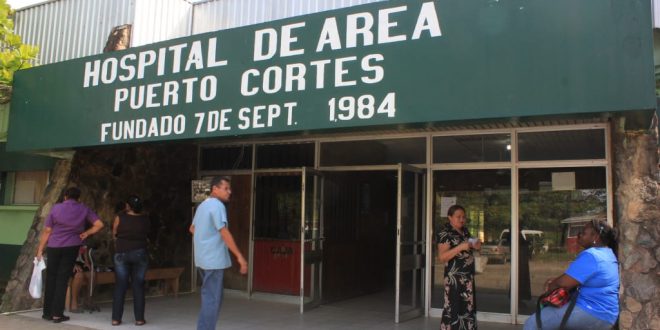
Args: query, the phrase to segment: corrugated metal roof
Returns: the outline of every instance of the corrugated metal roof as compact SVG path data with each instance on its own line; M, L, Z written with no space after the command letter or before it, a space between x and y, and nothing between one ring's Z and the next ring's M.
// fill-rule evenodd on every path
M37 64L47 64L101 53L109 34L114 27L126 24L133 25L131 45L138 46L189 35L247 25L334 9L375 2L384 0L218 0L206 1L176 0L58 0L38 4L18 10L15 15L16 32L23 37L24 43L38 45L41 49Z
M137 0L135 8L135 20L132 39L132 46L138 46L171 39L191 35L193 5L187 1L181 0Z
M218 30L238 27L291 17L368 3L378 2L383 0L214 0L195 4L193 16L193 24L192 33L196 34Z
M65 1L52 1L26 8L15 12L15 30L23 39L23 43L36 45L40 47L40 53L38 57L38 64L47 64L101 53L112 28L124 24L133 24L135 9L135 0L67 0Z

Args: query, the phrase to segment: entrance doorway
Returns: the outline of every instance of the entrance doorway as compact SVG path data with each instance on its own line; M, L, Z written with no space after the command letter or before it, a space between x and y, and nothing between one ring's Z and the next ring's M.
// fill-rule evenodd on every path
M334 302L352 309L357 308L386 313L394 313L394 321L398 323L422 315L424 306L425 272L425 211L425 172L412 166L398 164L395 170L340 172L326 173L324 200L325 235L324 254L324 300L328 303Z
M379 299L372 304L360 304L368 308L378 308L382 312L393 312L395 294L397 182L396 173L392 171L365 171L347 172L326 172L324 203L324 230L325 234L324 257L325 270L323 276L324 303L335 303L358 297L370 295Z
M254 274L253 287L255 291L301 296L301 313L321 304L332 304L338 307L361 308L372 312L393 313L395 322L403 321L423 314L424 298L425 225L423 220L425 181L423 171L399 164L396 169L378 170L320 172L304 168L299 172L259 174L255 182Z

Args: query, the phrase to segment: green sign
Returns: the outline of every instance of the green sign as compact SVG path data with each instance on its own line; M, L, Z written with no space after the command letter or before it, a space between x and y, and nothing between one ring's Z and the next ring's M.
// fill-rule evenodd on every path
M140 47L28 69L16 73L8 140L9 150L47 149L154 141L410 123L650 109L655 108L650 1L555 0L513 1L486 0L386 1L176 39Z

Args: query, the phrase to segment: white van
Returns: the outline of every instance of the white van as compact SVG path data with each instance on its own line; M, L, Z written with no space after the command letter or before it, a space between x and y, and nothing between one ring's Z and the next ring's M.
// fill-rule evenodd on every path
M503 229L496 244L498 245L482 245L481 254L488 257L489 259L494 261L496 260L505 263L510 259L510 244L511 246L509 229ZM547 252L549 248L548 244L545 241L544 232L540 230L533 230L523 229L521 232L523 238L528 245L530 255L539 254Z

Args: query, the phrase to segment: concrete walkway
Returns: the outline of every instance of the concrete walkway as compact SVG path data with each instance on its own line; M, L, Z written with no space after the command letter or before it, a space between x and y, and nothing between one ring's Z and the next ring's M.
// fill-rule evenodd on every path
M228 291L225 299L217 329L281 329L285 330L304 329L439 329L439 319L422 317L399 324L394 324L392 313L370 310L369 305L362 308L345 308L341 304L325 305L302 315L298 314L298 306L288 303L249 299L238 293ZM140 327L135 327L133 318L132 305L129 300L125 307L123 324L119 327L111 326L110 303L101 304L101 312L77 314L68 314L72 320L59 324L55 324L41 320L41 310L0 316L0 329L42 330L51 329L99 329L118 330L123 328L176 330L185 329L195 329L199 302L199 294L184 294L177 298L169 297L147 298L147 325ZM522 327L508 324L479 322L479 329L506 330L522 329Z

